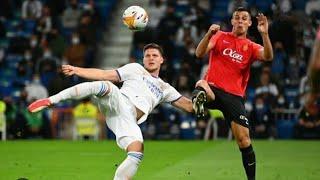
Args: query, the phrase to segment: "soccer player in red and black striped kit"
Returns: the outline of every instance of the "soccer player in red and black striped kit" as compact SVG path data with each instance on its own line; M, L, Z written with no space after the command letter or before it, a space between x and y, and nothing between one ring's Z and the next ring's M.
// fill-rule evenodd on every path
M195 111L198 117L204 116L204 107L211 109L218 109L222 111L228 124L231 128L236 141L242 154L242 160L248 180L255 180L256 163L255 154L251 142L249 134L249 121L246 115L243 99L249 78L251 64L256 60L267 61L272 61L273 57L273 52L272 45L269 38L268 31L268 23L267 18L263 14L259 13L257 17L258 25L257 27L263 41L263 46L255 43L246 38L248 30L252 23L250 13L245 9L240 7L233 12L231 23L233 27L231 32L226 32L220 31L220 26L216 24L212 25L199 44L196 50L196 57L202 57L209 52L209 64L207 72L203 80L198 81L194 92L193 105Z

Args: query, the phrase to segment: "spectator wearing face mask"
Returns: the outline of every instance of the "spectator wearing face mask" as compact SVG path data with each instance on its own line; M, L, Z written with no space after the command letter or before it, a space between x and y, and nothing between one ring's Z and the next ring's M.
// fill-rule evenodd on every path
M43 52L42 48L40 46L39 39L38 41L38 36L34 34L32 35L31 36L29 40L29 46L28 48L30 49L32 56L33 57L35 61L34 63L36 64L36 63L41 56L42 56Z
M37 74L33 76L33 79L31 83L27 85L26 84L25 90L27 93L27 101L30 102L33 100L35 100L48 97L48 92L46 88L41 84L39 74L38 76Z
M270 109L270 108L265 102L262 96L262 95L256 97L253 109L251 113L251 118L249 119L254 119L253 123L254 137L257 138L274 138L275 136L275 126Z
M308 109L304 107L303 108L299 114L299 119L296 125L295 126L295 138L297 138L301 139L301 138L305 139L309 139L320 138L320 110L319 106L316 105L315 108L308 108Z
M68 28L73 29L77 28L79 20L81 15L81 11L78 5L78 1L76 0L70 0L70 3L68 8L64 10L62 17L62 24L64 28Z
M38 0L25 0L22 5L22 18L27 19L37 19L41 17L42 7L42 3Z
M64 58L66 59L67 63L74 66L83 67L85 66L86 48L86 46L81 42L78 34L76 33L75 32L72 36L71 40L71 44L66 50L64 54Z

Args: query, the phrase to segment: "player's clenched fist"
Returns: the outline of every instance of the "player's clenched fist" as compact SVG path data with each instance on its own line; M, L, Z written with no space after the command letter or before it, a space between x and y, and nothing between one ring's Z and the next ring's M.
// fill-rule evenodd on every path
M214 24L212 24L209 29L208 32L207 32L210 37L220 30L220 25Z
M65 75L70 76L74 75L75 73L75 67L70 65L62 65L62 71Z

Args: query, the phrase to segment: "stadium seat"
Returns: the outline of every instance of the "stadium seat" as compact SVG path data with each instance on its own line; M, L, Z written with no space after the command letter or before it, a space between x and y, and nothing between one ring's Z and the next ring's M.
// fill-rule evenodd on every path
M289 139L293 137L294 123L294 121L285 119L280 119L276 121L276 125L278 134L278 138L283 139Z

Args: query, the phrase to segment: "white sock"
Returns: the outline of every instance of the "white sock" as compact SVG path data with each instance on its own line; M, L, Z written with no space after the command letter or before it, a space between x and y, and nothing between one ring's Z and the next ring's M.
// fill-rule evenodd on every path
M92 95L103 96L108 93L109 93L109 87L106 83L105 81L92 81L94 82L89 82L81 83L77 85L73 86L62 91L57 94L50 97L49 98L50 102L53 104L55 104L61 101L63 101L69 99L81 99L88 96Z
M143 157L143 153L130 151L128 154L127 158L123 161L117 169L115 173L115 175L114 180L130 180L136 173L139 165Z

